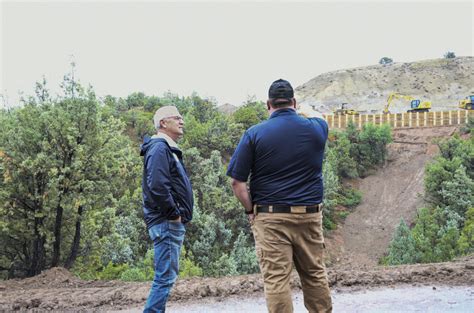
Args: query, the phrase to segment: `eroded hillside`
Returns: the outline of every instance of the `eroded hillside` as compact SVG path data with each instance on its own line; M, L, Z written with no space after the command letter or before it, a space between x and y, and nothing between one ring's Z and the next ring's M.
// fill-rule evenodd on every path
M451 59L439 59L427 60L409 63L395 63L388 65L376 65L336 71L322 74L312 79L306 83L296 88L296 97L300 103L310 103L323 112L329 112L342 103L347 103L354 109L369 112L381 112L388 96L392 92L396 92L424 100L431 100L434 111L447 110L456 108L458 101L470 94L474 94L474 57L458 57ZM407 103L396 103L392 111L397 112L406 111Z

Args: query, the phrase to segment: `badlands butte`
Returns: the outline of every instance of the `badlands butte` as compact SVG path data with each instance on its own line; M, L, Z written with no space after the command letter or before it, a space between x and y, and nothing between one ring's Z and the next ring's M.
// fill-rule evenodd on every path
M405 63L394 63L386 65L375 65L335 71L322 74L297 87L295 93L298 102L313 105L318 110L324 113L330 113L342 103L348 103L349 108L369 113L377 113L381 112L391 92L395 92L422 100L432 101L432 111L452 110L457 109L458 101L474 93L474 57L468 56L449 59L436 59ZM390 110L396 112L405 112L409 106L408 102L396 100Z

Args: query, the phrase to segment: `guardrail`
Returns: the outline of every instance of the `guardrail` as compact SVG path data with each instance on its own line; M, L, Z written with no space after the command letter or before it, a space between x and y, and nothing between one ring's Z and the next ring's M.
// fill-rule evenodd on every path
M389 123L392 128L423 127L427 127L442 126L466 124L470 116L474 119L474 110L458 110L454 111L420 112L413 113L373 114L347 115L323 114L330 128L346 128L350 121L354 123L356 127L361 128L363 124L370 123L378 125Z

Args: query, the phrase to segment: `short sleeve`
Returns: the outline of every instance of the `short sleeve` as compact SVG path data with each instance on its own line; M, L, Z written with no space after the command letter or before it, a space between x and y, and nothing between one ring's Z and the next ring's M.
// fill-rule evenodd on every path
M251 141L247 130L243 135L230 161L226 174L231 177L242 182L246 182L249 176L253 163L253 150Z

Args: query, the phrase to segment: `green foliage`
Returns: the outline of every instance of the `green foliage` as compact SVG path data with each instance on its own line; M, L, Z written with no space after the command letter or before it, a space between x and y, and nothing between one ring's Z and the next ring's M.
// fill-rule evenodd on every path
M393 59L392 59L388 57L383 57L379 60L379 64L384 65L392 64L393 63Z
M471 207L466 213L466 218L463 229L462 229L460 237L457 244L459 253L462 254L469 254L474 252L474 207Z
M466 210L470 207L474 205L474 181L467 175L465 167L461 165L458 169L456 169L453 176L451 180L441 182L441 187L440 194L442 198L442 204L449 210L457 213L464 218Z
M449 59L456 58L456 57L455 53L451 51L448 51L443 55L445 59Z
M355 189L351 188L344 188L342 194L341 204L345 206L351 208L356 206L360 204L362 199L362 193L359 191Z
M362 130L358 135L356 141L357 144L353 146L352 153L354 159L357 165L359 175L363 176L367 174L368 170L373 168L374 166L383 164L385 162L387 154L386 145L392 141L390 127L386 124L379 127L369 123L370 124L364 124Z
M29 98L24 106L8 111L0 111L0 244L5 248L0 253L0 268L8 268L4 277L32 275L55 264L70 267L73 273L84 279L121 279L127 281L149 281L153 279L153 250L143 222L141 191L142 160L138 153L139 143L144 136L155 134L152 118L155 110L164 105L176 105L185 119L185 135L179 144L183 151L186 166L193 185L196 206L193 222L188 224L184 246L180 259L180 277L203 276L217 276L256 273L258 268L253 239L246 217L230 186L230 179L225 175L226 165L244 130L267 118L268 114L264 103L250 99L230 117L218 112L214 103L195 94L185 98L168 92L161 97L148 96L139 91L124 98L117 98L109 95L98 101L92 90L85 90L69 74L63 83L65 95L52 100L46 87L46 82L38 83L35 98ZM383 163L387 135L375 127L358 131L353 124L347 131L331 134L334 139L329 143L323 167L325 213L324 222L325 229L335 229L333 210L339 203L350 207L360 201L360 194L353 190L341 191L342 178L357 177L367 169ZM443 189L449 199L455 187L448 184Z
M439 142L440 154L434 161L426 166L425 173L425 197L432 206L419 210L415 225L407 237L412 235L417 253L409 262L438 262L451 260L456 256L473 252L474 214L474 200L473 163L474 146L472 137L464 140L457 136ZM389 256L399 253L396 247L390 246Z
M329 144L329 151L333 150L334 156L328 155L328 159L332 159L340 177L354 178L366 176L368 172L377 166L381 165L385 162L387 154L387 144L392 142L390 125L377 126L373 124L365 124L361 130L357 129L354 123L349 122L347 129L342 132L335 131L331 135L332 139Z
M323 162L323 169L322 171L324 183L324 196L323 201L326 212L324 213L330 213L327 211L334 208L338 203L338 195L340 191L340 180L337 171L337 163L338 163L336 151L332 149L327 152L325 162Z
M107 265L97 276L98 279L108 280L112 280L119 279L123 273L129 269L128 263L115 265L111 262L110 261Z
M201 268L193 261L193 256L191 252L187 253L185 248L182 248L180 256L180 260L179 263L180 267L179 276L181 278L185 278L197 276L202 276L203 272Z
M233 120L237 123L243 124L243 129L247 129L254 125L259 123L268 118L268 112L265 103L257 101L249 101L244 105L239 108L233 115Z
M418 253L416 248L415 241L407 225L403 219L402 219L397 229L394 237L390 244L389 249L389 254L386 259L387 264L391 265L395 265L415 263L418 258Z
M354 178L359 176L356 161L352 153L350 152L356 150L351 146L353 145L349 139L349 135L352 132L356 133L358 131L350 128L344 132L334 131L332 134L334 140L329 142L329 150L327 154L326 160L332 163L337 171L337 176L344 178ZM348 127L355 127L352 123ZM352 137L355 143L356 138Z
M125 281L145 281L147 280L145 274L141 269L137 268L128 268L122 272L120 276L120 280Z
M453 205L452 200L457 201L449 195L449 191L461 194L466 194L461 198L465 201L469 201L468 193L472 193L472 181L474 178L474 143L473 136L464 141L456 135L448 140L442 141L438 143L440 150L440 156L426 167L425 174L425 189L427 198L431 203L438 204L442 206ZM462 179L466 179L466 186L462 186ZM458 191L452 190L458 186L462 189ZM465 206L464 209L465 210L470 206Z
M10 111L5 117L0 136L0 148L4 156L1 160L2 176L0 182L0 215L5 224L0 231L0 243L4 248L1 253L10 261L0 266L8 268L13 276L33 275L50 266L63 265L69 268L83 251L93 256L95 251L101 251L101 244L110 233L110 228L105 230L106 225L112 228L116 214L114 206L127 190L137 188L139 175L134 169L141 163L131 147L130 141L121 134L124 128L122 123L112 116L103 117L102 109L91 90L86 91L76 82L67 76L62 85L66 94L54 100L46 98L43 84L38 92L43 98L30 98L24 106ZM100 219L108 215L108 220L101 225L89 218ZM126 185L122 181L137 182L135 186ZM83 242L83 237L90 241Z
M231 253L231 258L235 261L236 269L239 274L249 274L257 272L259 268L258 265L258 261L255 250L252 246L248 245L251 241L250 236L241 231L238 236Z

